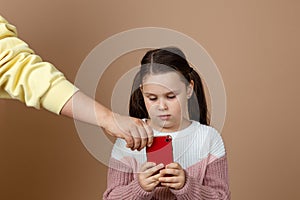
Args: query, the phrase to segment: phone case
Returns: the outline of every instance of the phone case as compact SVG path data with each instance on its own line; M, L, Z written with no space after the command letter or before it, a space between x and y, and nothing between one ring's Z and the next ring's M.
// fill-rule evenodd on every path
M154 162L157 164L164 163L162 164L166 165L173 162L173 156L172 141L172 137L169 135L165 136L157 136L153 138L153 143L151 147L147 147L146 149L147 159L148 162Z

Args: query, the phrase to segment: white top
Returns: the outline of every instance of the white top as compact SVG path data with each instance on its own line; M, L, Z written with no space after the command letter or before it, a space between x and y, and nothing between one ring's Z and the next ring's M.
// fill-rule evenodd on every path
M159 136L172 135L172 140L173 154L174 162L177 162L185 169L197 163L207 159L208 164L221 157L225 155L225 150L222 138L221 137L217 130L209 126L203 125L196 121L192 121L191 125L184 129L179 131L173 132L160 132L154 129L154 136ZM147 161L145 148L140 151L133 151L126 147L126 142L122 139L117 139L114 145L111 156L115 159L126 163L130 160L135 160L139 166L140 165Z

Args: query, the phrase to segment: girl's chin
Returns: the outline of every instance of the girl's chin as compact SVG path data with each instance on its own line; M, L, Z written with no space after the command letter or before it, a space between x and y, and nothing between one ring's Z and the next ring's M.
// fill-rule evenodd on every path
M164 120L158 119L157 120L153 120L153 124L160 127L167 127L171 125L172 123L172 122L168 120Z
M173 121L168 120L164 121L157 119L152 119L149 125L154 129L161 132L175 132L184 128L185 128L191 124L190 120L184 119L181 124L176 123Z
M157 123L156 123L152 121L152 128L153 128L159 131L168 131L166 132L170 131L168 132L175 131L173 130L174 128L174 124L172 122L168 121L160 121Z

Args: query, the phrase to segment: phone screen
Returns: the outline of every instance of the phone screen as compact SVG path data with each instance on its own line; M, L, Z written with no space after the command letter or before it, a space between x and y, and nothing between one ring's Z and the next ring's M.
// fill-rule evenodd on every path
M157 136L153 138L153 143L151 147L147 147L146 149L147 159L148 162L154 162L157 164L163 163L166 167L166 165L173 162L173 158L172 141L172 137L169 135L165 136Z

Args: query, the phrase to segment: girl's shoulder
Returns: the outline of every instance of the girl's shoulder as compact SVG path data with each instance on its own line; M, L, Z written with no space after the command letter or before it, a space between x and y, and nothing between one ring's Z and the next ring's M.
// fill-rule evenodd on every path
M173 148L174 156L175 160L182 164L183 167L186 168L191 166L199 162L208 160L210 163L213 159L220 158L225 155L225 150L222 139L220 133L216 129L211 126L204 125L199 123L200 122L193 121L193 123L177 137L173 141Z
M194 132L194 136L195 142L201 144L201 146L206 147L211 151L213 151L217 154L223 154L225 153L225 149L223 140L221 135L220 132L213 127L211 126L201 124L198 122L193 122L195 130Z
M191 132L196 133L196 134L206 136L212 138L216 138L221 137L221 135L218 130L217 130L213 127L208 125L200 124L200 122L196 121L192 121L192 126L191 124L192 130Z

